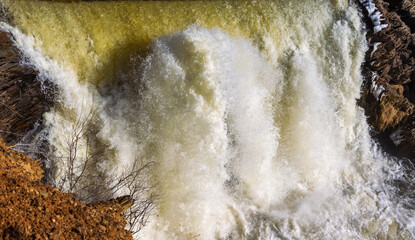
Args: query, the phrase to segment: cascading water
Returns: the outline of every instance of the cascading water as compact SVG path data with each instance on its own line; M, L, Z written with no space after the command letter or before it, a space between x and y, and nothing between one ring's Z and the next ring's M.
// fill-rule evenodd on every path
M360 69L367 48L357 9L346 1L261 1L227 2L205 1L175 2L110 2L58 3L30 1L16 1L11 7L16 28L1 22L0 28L13 34L15 45L23 52L26 64L32 65L39 71L41 80L51 80L58 88L57 106L44 116L48 139L53 155L64 155L67 129L93 108L96 115L94 121L96 144L106 146L105 156L98 162L95 171L103 173L103 181L110 183L130 168L137 159L143 162L155 162L143 180L156 187L151 190L162 194L147 225L136 236L145 239L409 239L415 232L411 199L397 193L392 181L411 181L398 163L382 154L371 140L363 111L356 104L362 79ZM54 182L59 184L63 177L64 165L55 158L56 171ZM64 191L69 186L62 184Z

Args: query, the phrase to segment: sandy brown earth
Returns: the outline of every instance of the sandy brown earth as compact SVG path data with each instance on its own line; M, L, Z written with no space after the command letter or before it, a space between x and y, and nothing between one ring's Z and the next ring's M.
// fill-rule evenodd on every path
M102 202L94 204L87 204L76 201L73 195L61 193L58 189L45 185L38 181L43 175L43 170L38 162L33 160L21 153L13 150L8 147L0 140L0 239L132 239L132 233L124 229L126 222L121 213L127 209L131 204L126 197L106 202Z

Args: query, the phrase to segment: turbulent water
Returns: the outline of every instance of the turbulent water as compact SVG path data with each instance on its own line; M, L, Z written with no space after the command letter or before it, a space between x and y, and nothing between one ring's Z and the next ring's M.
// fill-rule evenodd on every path
M51 156L66 156L68 135L93 110L93 142L86 141L81 150L86 152L105 146L104 155L96 160L93 171L109 186L122 174L135 167L134 162L153 164L139 180L154 186L143 194L159 193L159 198L147 224L136 236L147 239L414 239L415 221L412 200L400 191L395 182L407 184L412 180L397 162L381 153L371 139L363 110L356 105L362 80L360 69L367 47L357 8L344 0L316 1L177 1L56 3L18 0L10 6L16 28L3 23L0 27L13 35L15 45L24 53L24 62L37 68L41 81L50 81L57 86L58 95L56 108L44 115L44 135L50 143ZM54 172L52 182L66 191L69 187L65 179L66 163L60 158L54 157L47 163ZM114 195L128 194L129 189L121 188ZM79 165L86 159L79 157Z

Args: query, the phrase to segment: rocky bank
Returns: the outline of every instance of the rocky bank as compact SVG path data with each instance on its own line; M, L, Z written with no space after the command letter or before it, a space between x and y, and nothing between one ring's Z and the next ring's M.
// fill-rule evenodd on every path
M372 127L372 132L386 151L398 157L405 157L415 161L415 2L408 0L362 0L357 3L361 5L366 25L368 29L367 38L369 45L369 50L366 55L366 62L363 69L365 79L362 89L362 93L359 103L365 110L369 123Z
M8 147L0 140L0 239L115 239L132 239L132 233L124 229L126 222L121 213L133 204L127 196L105 202L90 204L83 203L76 201L73 195L61 193L58 189L45 185L38 181L43 175L43 171L39 163L19 152L15 151Z
M63 193L58 190L40 182L44 173L40 163L6 146L20 142L25 135L34 128L35 124L41 124L42 115L52 107L54 94L53 86L43 86L37 78L37 72L28 66L22 64L22 57L17 49L13 47L10 34L0 31L0 239L132 239L132 233L124 229L126 225L126 221L122 215L125 210L132 206L133 202L131 198L127 196L103 202L88 204L77 201L73 195Z

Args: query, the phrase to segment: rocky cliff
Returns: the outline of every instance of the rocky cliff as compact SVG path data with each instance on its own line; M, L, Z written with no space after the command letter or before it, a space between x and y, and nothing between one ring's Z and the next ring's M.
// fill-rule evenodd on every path
M364 108L372 129L373 134L387 151L396 156L409 158L415 162L415 37L415 2L408 0L361 0L360 2L368 30L367 38L369 43L369 50L366 56L366 62L363 68L365 79L359 104Z

